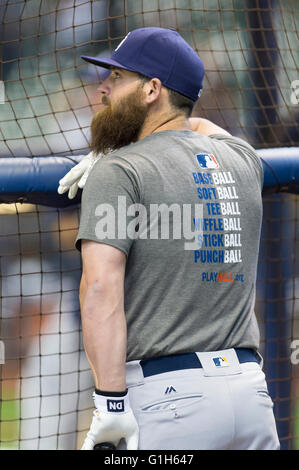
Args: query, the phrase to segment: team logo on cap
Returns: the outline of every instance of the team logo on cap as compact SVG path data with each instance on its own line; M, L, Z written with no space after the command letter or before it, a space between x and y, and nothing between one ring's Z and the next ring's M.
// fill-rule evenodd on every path
M196 155L199 166L204 169L214 169L219 168L219 164L213 154L198 154Z
M229 366L229 364L227 360L224 356L220 357L217 357L213 358L213 361L216 367L225 367Z
M118 45L115 50L116 52L126 40L130 34L130 31L126 36Z

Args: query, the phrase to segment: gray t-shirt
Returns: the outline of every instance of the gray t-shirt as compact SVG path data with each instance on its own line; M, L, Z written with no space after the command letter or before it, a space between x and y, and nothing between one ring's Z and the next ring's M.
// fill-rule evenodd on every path
M76 245L79 250L82 238L115 246L127 254L125 285L125 310L128 328L127 361L197 351L211 351L234 347L259 348L259 332L254 312L256 275L262 214L261 192L263 183L262 165L253 148L241 139L223 135L203 136L190 130L174 131L170 130L153 134L140 141L113 152L97 162L87 180L82 197L81 219Z

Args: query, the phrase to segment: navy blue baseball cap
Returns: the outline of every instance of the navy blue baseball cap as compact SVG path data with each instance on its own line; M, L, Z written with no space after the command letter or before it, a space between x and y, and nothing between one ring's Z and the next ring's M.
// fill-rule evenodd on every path
M137 29L130 32L120 43L110 58L82 56L82 59L95 65L106 68L116 67L130 71L139 73L150 78L159 78L164 86L196 101L202 90L204 74L204 66L199 56L179 34L174 30L163 28L151 27Z

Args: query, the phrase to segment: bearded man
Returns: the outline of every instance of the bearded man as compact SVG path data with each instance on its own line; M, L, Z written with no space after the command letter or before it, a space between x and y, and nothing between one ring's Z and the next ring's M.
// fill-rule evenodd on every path
M95 380L94 415L82 449L91 450L99 443L108 442L119 448L138 449L275 449L279 447L272 407L265 380L259 348L259 333L254 311L256 274L262 214L261 190L263 183L262 167L253 147L210 122L200 119L190 120L191 111L202 89L204 69L201 59L176 31L160 28L140 28L129 33L109 59L82 57L95 65L108 68L112 73L99 86L103 107L95 116L91 125L91 148L94 153L102 155L92 167L83 191L81 217L76 246L82 253L83 268L80 296L84 346Z

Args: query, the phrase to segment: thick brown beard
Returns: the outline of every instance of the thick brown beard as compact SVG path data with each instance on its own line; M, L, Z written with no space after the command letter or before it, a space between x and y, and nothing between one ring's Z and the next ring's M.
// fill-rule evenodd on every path
M146 105L142 102L142 98L143 92L140 86L136 90L118 101L116 104L109 103L106 109L95 114L92 120L91 127L91 149L98 154L100 153L105 154L137 141L147 115L148 109ZM110 100L105 99L106 102Z

